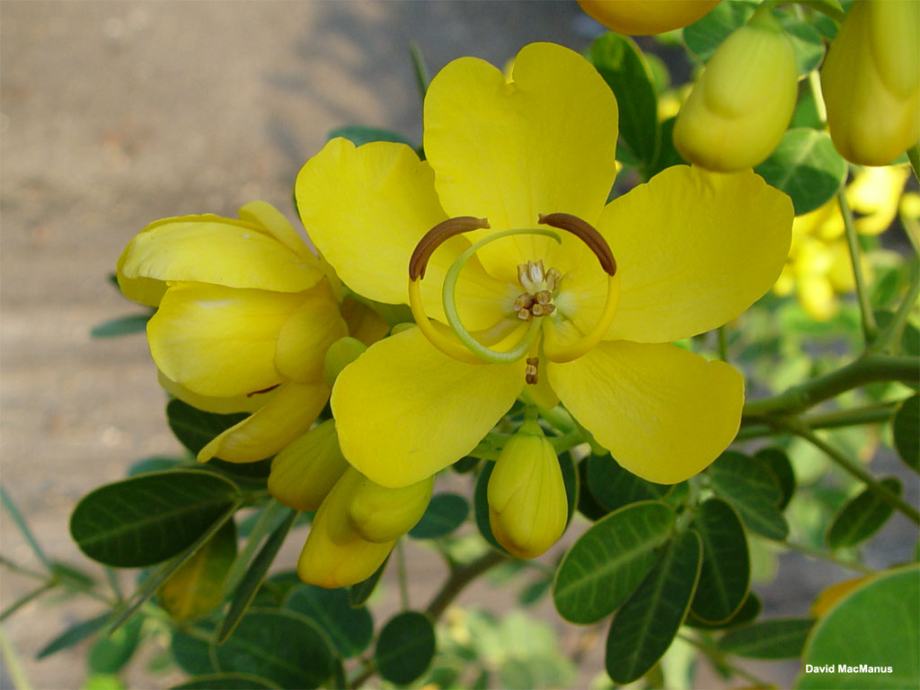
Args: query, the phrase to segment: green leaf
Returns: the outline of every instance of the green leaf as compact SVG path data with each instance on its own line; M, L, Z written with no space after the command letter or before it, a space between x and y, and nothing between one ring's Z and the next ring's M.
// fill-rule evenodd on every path
M248 673L217 673L194 677L178 685L172 687L171 690L273 690L280 687L270 681Z
M419 523L409 532L409 536L418 539L432 539L446 536L463 524L469 513L469 505L464 497L455 493L439 493L434 495Z
M728 620L739 610L748 594L750 582L750 565L747 543L743 527L736 513L728 503L717 498L710 498L699 507L693 525L700 535L703 543L703 561L697 591L692 604L692 610L695 616L707 622L716 623Z
M143 616L136 615L122 627L108 635L100 638L90 648L87 659L90 670L95 674L116 674L128 663L136 651L141 638L141 632L143 624Z
M804 76L819 66L823 59L825 50L822 34L808 22L791 14L783 13L779 16L779 21L792 44L799 76Z
M349 588L349 602L352 607L358 607L364 605L373 593L386 567L389 560L389 555L377 570L367 579L354 585Z
M649 168L647 172L648 179L667 168L676 165L686 163L683 159L673 143L673 132L677 119L676 115L661 122L660 127L660 144L658 154L655 160Z
M303 585L291 591L284 604L284 608L297 612L316 622L319 627L328 635L341 656L345 658L356 656L366 649L373 637L373 620L366 607L353 608L350 603L347 591L343 589L330 590L308 585Z
M894 445L903 461L916 472L920 472L920 395L915 395L903 402L894 418L892 430L894 439Z
M216 669L210 655L211 640L214 630L214 624L209 622L205 623L199 622L192 628L179 628L173 631L170 643L170 652L176 664L181 670L190 675L208 675L214 673Z
M233 594L229 610L221 625L220 631L218 635L218 643L224 643L233 632L235 628L243 618L265 578L297 516L297 511L288 510L288 515L284 520L269 536L255 557Z
M237 535L234 523L231 519L196 553L181 567L168 578L157 591L157 597L162 608L167 611L174 620L183 621L200 617L216 609L223 601L226 576L237 554Z
M679 535L669 544L660 561L615 615L608 634L606 650L606 670L611 679L620 684L627 684L641 677L653 667L669 648L689 608L699 576L702 556L701 541L696 533L689 531Z
M518 603L523 606L531 606L539 601L550 591L552 584L552 578L548 577L541 577L525 586L520 592L518 596Z
M788 534L788 525L779 508L782 497L781 490L774 476L766 465L755 459L734 451L726 451L713 463L708 472L715 493L730 503L740 515L744 523L749 529L770 539L783 540Z
M80 622L69 627L50 641L37 653L35 658L40 660L54 654L59 651L69 648L83 641L106 626L110 614L107 612L93 618Z
M504 553L508 553L496 540L492 532L489 519L488 494L488 482L494 468L495 462L484 462L476 482L474 493L474 516L476 524L483 538L494 548Z
M47 568L51 569L51 562L39 544L18 507L12 498L0 484L0 502L9 515L15 525L38 560Z
M237 487L229 481L215 474L194 470L177 470L143 475L98 488L83 498L75 508L70 521L71 535L83 552L98 562L117 567L141 567L159 563L179 553L195 542L208 528L235 506L240 498Z
M832 198L844 183L848 170L846 161L839 155L827 133L808 128L795 128L787 131L777 148L768 159L756 167L755 171L773 186L789 195L792 199L796 216L816 209Z
M802 619L791 618L768 620L737 628L725 634L719 642L719 648L730 654L754 659L774 659L795 658L800 656L807 637L815 623L814 619Z
M129 478L143 474L172 470L184 465L189 468L191 464L178 458L167 456L151 456L139 460L133 463L129 468L127 474Z
M567 514L566 527L570 524L574 516L580 490L579 476L573 459L570 453L566 452L558 456L564 487L566 492L567 508Z
M415 149L415 145L409 139L398 133L386 129L370 127L358 125L352 125L333 129L327 135L327 141L337 137L342 137L349 140L357 146L374 142L393 142L406 144Z
M577 508L579 512L592 522L596 521L605 516L608 512L596 499L593 495L588 484L587 475L588 462L583 460L576 465L576 470L580 486L584 489L579 492Z
M630 38L614 33L608 33L595 40L589 51L589 58L616 96L619 110L619 135L632 152L641 162L643 168L649 168L657 158L659 146L659 131L657 123L657 98L651 72L639 48Z
M166 409L168 424L178 440L194 455L198 454L209 442L224 431L240 422L249 415L245 413L221 414L202 411L180 400L174 399L169 402Z
M793 467L785 450L778 447L769 447L758 450L753 459L758 461L770 471L780 491L780 500L778 506L780 510L784 510L793 496L796 486L796 479Z
M134 314L117 318L104 322L93 327L90 332L91 337L97 339L117 337L132 334L145 332L147 323L152 315L152 313Z
M279 687L292 689L317 688L332 675L334 667L334 656L326 637L311 621L300 615L287 611L268 609L251 609L241 620L231 636L224 643L211 646L212 656L219 671L253 674L276 683Z
M422 613L408 611L395 616L386 623L380 633L376 646L374 658L381 677L397 685L407 685L423 675L430 665L434 655L436 646L435 630L430 620Z
M708 630L730 629L752 621L759 615L762 609L762 604L758 596L752 591L750 591L743 604L733 616L726 621L715 623L710 623L702 620L693 615L692 609L686 620L685 624L691 627Z
M821 618L807 640L802 660L802 669L810 665L819 669L830 666L832 673L804 673L797 678L796 690L859 690L888 688L895 690L917 687L920 676L920 630L915 612L920 611L920 567L911 566L882 573L848 595ZM861 664L880 667L885 671L878 673L858 672ZM839 663L856 669L839 669Z
M722 2L701 19L683 29L683 37L687 48L703 62L708 61L718 47L728 36L747 22L753 14L758 2L756 0L746 1L736 0L732 2Z
M845 503L834 517L826 533L826 542L830 548L835 549L854 546L868 539L880 529L891 516L894 509L870 488L866 489ZM900 480L893 476L879 480L883 486L900 497L903 488Z
M670 506L656 501L645 501L632 504L612 513L596 523L572 546L559 566L553 588L553 594L556 608L565 619L575 623L592 623L611 613L633 592L658 559L657 550L670 538L676 515Z
M622 468L608 453L602 456L592 455L586 459L586 478L588 489L599 505L609 512L617 510L626 505L639 501L661 499L671 487L648 482Z

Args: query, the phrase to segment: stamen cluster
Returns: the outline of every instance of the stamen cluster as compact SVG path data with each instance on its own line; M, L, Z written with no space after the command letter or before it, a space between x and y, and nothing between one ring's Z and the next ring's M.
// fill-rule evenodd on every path
M524 321L528 321L535 317L550 315L555 309L554 298L562 278L561 274L555 268L545 269L543 262L540 260L535 262L531 261L517 266L519 284L527 291L516 298L513 305L519 319Z

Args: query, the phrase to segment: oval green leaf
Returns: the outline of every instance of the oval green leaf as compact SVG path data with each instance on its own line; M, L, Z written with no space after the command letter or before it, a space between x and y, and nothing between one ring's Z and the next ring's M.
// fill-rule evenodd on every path
M275 683L281 688L299 689L320 687L334 671L334 655L324 634L309 620L295 613L271 609L251 609L242 619L232 635L222 645L213 644L211 650L212 656L219 671L223 672L252 674Z
M312 620L327 634L340 655L346 659L359 654L367 648L373 638L373 623L371 615L366 607L353 608L350 603L347 591L343 589L330 590L308 585L302 585L292 590L284 603L284 608L303 615Z
M737 628L725 634L719 642L719 648L730 654L754 659L774 659L795 658L801 655L807 637L816 622L810 618L802 619L790 618L768 620Z
M766 464L756 459L735 451L725 451L708 470L713 489L717 495L729 502L738 513L747 527L752 531L774 540L783 540L788 534L788 525L779 507L783 497L778 481Z
M136 651L141 640L141 634L144 620L142 616L135 614L127 623L110 634L99 638L91 647L87 656L87 663L90 670L93 674L116 674L127 665Z
M751 622L759 615L762 610L762 604L758 596L751 590L738 611L729 620L718 623L710 623L702 620L696 617L691 610L684 624L698 629L713 630L730 629Z
M683 37L687 48L703 62L708 61L720 44L732 33L746 23L754 13L759 0L736 0L732 2L724 2L720 3L704 17L683 29Z
M248 416L246 413L220 414L202 411L182 401L175 399L169 402L166 409L168 424L176 437L193 455L197 455L203 447L224 431L240 422Z
M81 500L72 514L70 524L71 535L83 552L96 561L115 567L142 567L159 563L177 554L192 544L213 524L229 511L239 499L238 489L233 483L215 474L194 470L178 470L143 475L96 489Z
M848 690L917 688L920 677L920 630L915 612L920 611L920 567L912 566L883 573L852 592L832 608L817 624L807 640L802 660L803 671L795 686L797 690ZM874 673L859 669L861 665L880 670ZM809 666L818 672L807 673Z
M570 549L559 566L553 588L553 595L556 608L565 619L575 623L592 623L610 614L636 589L659 557L657 550L670 538L675 523L675 513L670 506L655 500L631 504L607 516L593 525Z
M438 493L432 497L428 507L418 524L409 532L409 536L418 539L431 539L443 537L457 529L466 519L469 513L469 504L463 496L455 493Z
M816 209L832 198L844 183L848 169L846 161L839 155L827 133L808 128L795 128L787 131L777 148L768 159L754 169L770 184L791 197L797 216Z
M893 430L894 444L902 460L916 472L920 472L920 395L915 395L903 402L896 414L893 423Z
M92 338L98 339L119 337L130 334L143 333L146 329L147 323L152 315L152 313L134 314L120 317L98 324L92 328L90 334Z
M75 624L69 627L50 641L37 653L35 658L39 660L52 655L59 651L69 648L83 641L105 627L111 615L107 612L93 618Z
M876 494L871 488L867 488L843 505L832 521L827 531L826 542L833 549L854 546L866 540L878 531L893 514L893 507ZM894 477L880 479L881 485L900 497L903 488L900 480Z
M769 470L780 492L780 500L778 506L780 510L784 510L793 496L796 486L796 477L790 460L785 450L777 447L769 447L758 450L754 457Z
M430 665L434 655L436 646L435 630L430 620L422 613L408 611L395 616L386 623L380 633L377 643L374 658L381 677L397 685L407 685L423 675Z
M192 676L213 674L216 670L215 666L210 654L210 640L214 632L214 625L206 621L196 623L193 629L184 629L178 628L172 632L170 644L171 655L177 666L184 672Z
M220 673L194 677L184 682L171 688L171 690L273 690L278 688L279 686L266 679L247 673Z
M641 677L653 667L669 648L689 608L698 580L702 557L702 546L698 535L689 530L679 535L669 544L662 557L642 583L615 615L608 634L606 650L606 669L611 679L620 684L627 684Z
M602 456L593 455L586 459L586 477L588 489L598 504L610 512L617 510L631 503L639 501L660 499L669 491L670 487L645 481L622 468L610 454Z
M748 594L750 582L750 565L747 541L742 525L736 513L728 503L717 498L706 500L700 507L693 524L700 535L703 545L703 559L698 586L692 605L692 611L696 617L710 623L717 623L729 620L740 608Z

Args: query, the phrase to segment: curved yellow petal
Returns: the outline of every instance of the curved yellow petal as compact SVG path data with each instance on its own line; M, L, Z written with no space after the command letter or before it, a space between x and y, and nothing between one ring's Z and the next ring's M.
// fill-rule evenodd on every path
M603 342L583 358L567 364L548 364L548 373L552 386L571 413L629 471L649 481L667 484L680 482L702 471L732 442L739 427L744 397L744 380L737 370L722 362L708 362L701 357L672 345L620 342Z
M349 466L339 447L334 421L330 419L317 425L285 447L273 459L267 485L268 490L273 497L284 504L299 511L316 511L330 491Z
M323 368L326 352L331 344L348 334L348 328L341 315L327 283L324 281L307 293L303 302L289 317L278 333L275 356L275 367L280 374L287 379L303 383L322 381Z
M783 269L790 245L793 208L789 197L773 188L751 171L728 174L710 173L697 168L674 165L610 204L605 210L598 228L605 236L617 260L621 286L619 306L608 337L639 342L671 342L713 329L737 317L772 286Z
M450 63L431 81L424 104L424 150L435 172L435 182L441 203L449 216L469 215L488 218L492 229L535 227L540 213L568 212L594 224L600 214L614 181L618 110L614 95L593 66L577 53L549 42L526 45L515 58L510 83L499 69L477 58L461 58ZM516 264L546 256L547 239L521 236L488 245L480 253L486 268L495 276L514 281ZM471 235L483 237L488 231L477 231Z
M249 417L222 433L205 446L198 454L198 461L205 462L215 457L229 462L242 463L258 461L276 454L308 430L324 407L329 395L329 389L325 384L304 385L290 382L282 385L270 395L262 407Z
M338 138L331 141L300 170L295 186L295 196L302 221L318 250L351 289L369 299L388 304L406 304L409 260L415 247L426 232L446 218L434 190L434 179L429 163L420 160L411 148L403 144L376 142L357 147L346 139ZM487 275L474 257L463 270L457 293L461 316L470 329L488 327L501 317L499 299L506 287ZM456 236L442 245L431 258L422 287L426 310L432 317L445 321L441 299L441 288L447 268L470 243Z
M251 395L242 395L231 397L215 397L203 396L196 393L168 378L163 372L157 370L158 381L162 388L172 396L200 410L221 414L228 414L240 412L253 412L263 405L267 394Z
M333 389L332 406L343 452L353 466L377 484L387 487L403 487L426 478L469 453L511 406L524 385L524 361L503 365L465 364L448 357L434 348L416 327L377 342L340 374Z
M250 222L261 227L292 251L310 260L315 261L316 257L311 253L303 237L296 231L285 215L272 205L262 201L252 201L241 207L238 213L241 220Z
M151 292L156 286L148 281L169 281L198 282L232 287L260 289L284 292L298 292L309 288L321 279L323 274L315 260L295 253L258 225L212 215L199 215L166 219L153 223L131 240L118 261L116 274L123 293L130 299L151 305Z
M195 283L174 285L166 293L157 312L148 322L147 333L152 356L158 367L168 378L200 395L215 397L230 397L252 393L279 384L282 379L274 364L277 337L284 324L303 302L303 296L299 294L244 290Z

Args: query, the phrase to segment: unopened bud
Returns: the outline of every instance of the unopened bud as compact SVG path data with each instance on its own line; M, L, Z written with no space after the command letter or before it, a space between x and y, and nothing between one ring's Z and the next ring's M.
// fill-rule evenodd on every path
M583 11L601 24L619 33L631 35L649 35L661 33L689 25L704 16L718 4L719 0L578 0Z
M332 386L340 372L349 364L358 358L367 349L366 345L356 338L352 337L343 337L333 343L326 352L323 371L326 382Z
M831 137L840 155L855 163L874 166L887 164L920 140L920 11L920 3L913 1L855 0L829 50L821 75Z
M495 538L513 555L523 558L534 558L547 550L559 539L565 528L567 516L567 497L559 463L552 445L546 438L536 421L527 421L506 444L498 458L488 484L488 497L490 524Z
M289 445L274 458L268 480L268 489L271 495L284 504L299 511L310 511L318 509L323 500L347 468L348 464L339 447L334 420L328 420L312 429Z
M679 114L674 131L674 145L688 161L708 169L726 172L751 168L766 159L779 143L793 113L797 92L797 72L793 47L776 20L766 9L756 14L749 24L737 30L721 44L708 63Z
M349 511L349 517L353 525L363 538L375 542L385 542L395 540L413 528L420 520L430 501L434 484L433 476L419 482L402 488L389 488L378 485L366 478L356 490Z

